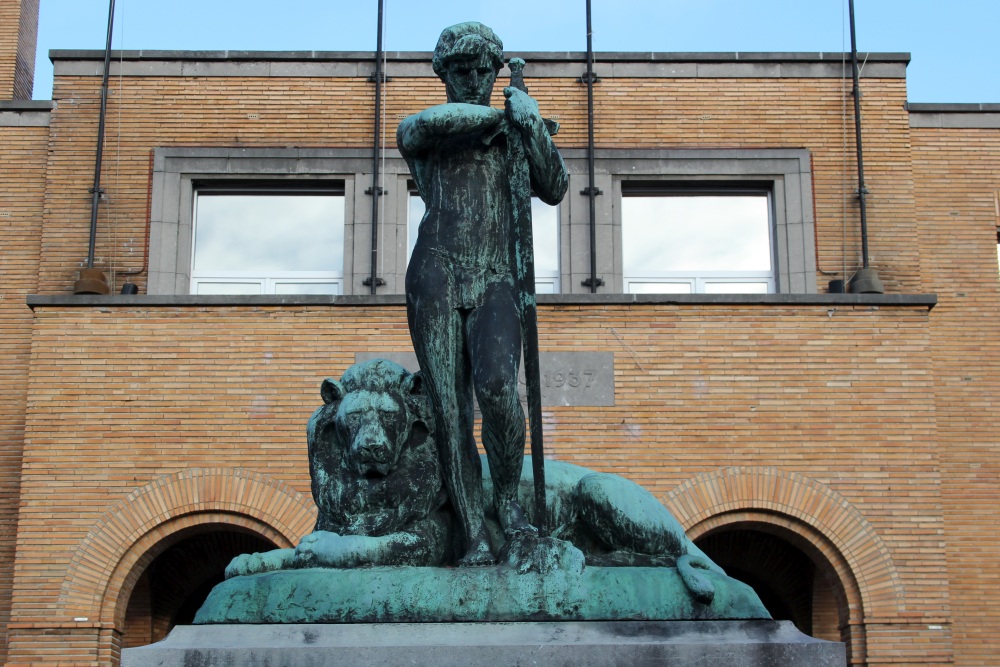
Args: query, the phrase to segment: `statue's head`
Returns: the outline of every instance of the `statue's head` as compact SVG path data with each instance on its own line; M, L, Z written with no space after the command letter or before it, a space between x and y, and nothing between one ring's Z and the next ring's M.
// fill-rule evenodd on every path
M468 22L455 25L445 29L439 39L433 55L432 65L435 72L445 84L449 102L459 102L488 105L496 77L503 64L503 44L491 29L479 22Z

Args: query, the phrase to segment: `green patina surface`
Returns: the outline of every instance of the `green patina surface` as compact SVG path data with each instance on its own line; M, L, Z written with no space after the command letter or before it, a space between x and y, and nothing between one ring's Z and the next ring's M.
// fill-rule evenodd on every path
M691 597L675 568L617 567L587 567L583 571L556 570L543 575L535 573L519 574L513 567L486 568L376 567L338 570L316 569L276 572L233 578L216 587L194 620L196 624L249 623L439 622L559 620L713 620L766 619L771 618L749 586L714 572L704 573L716 589L711 604L701 604Z
M381 621L407 622L637 619L652 620L768 618L752 589L728 577L690 541L667 509L649 491L624 478L557 461L547 461L545 523L555 528L552 538L528 533L508 539L488 501L484 501L493 566L457 567L456 531L435 450L433 422L418 376L387 360L373 360L348 369L339 382L328 378L322 385L323 404L310 421L308 433L313 492L319 512L315 531L304 537L296 548L239 556L227 567L227 581L215 588L196 619L197 623L275 623ZM534 489L531 461L523 458L516 490L532 521L540 522L529 501ZM483 464L482 488L492 497L492 467Z
M397 144L426 206L406 275L407 314L411 337L433 408L443 478L456 523L460 562L475 567L496 562L489 543L474 425L473 395L477 398L481 416L481 443L493 472L492 504L507 541L538 530L526 520L516 489L525 447L524 415L518 397L518 370L523 347L535 451L541 449L537 375L537 343L531 227L531 192L552 206L561 202L568 185L568 173L537 104L518 76L503 89L504 109L490 106L497 75L503 67L503 43L489 27L472 21L445 28L434 51L433 68L444 84L447 101L405 118L397 129Z
M445 29L434 52L434 69L445 84L448 102L407 117L398 127L397 142L427 206L406 275L407 319L421 371L418 375L383 359L350 367L339 381L328 379L321 385L324 404L312 415L307 433L313 497L318 509L317 528L294 548L236 557L197 615L195 623L452 622L462 621L766 619L770 617L751 588L730 578L687 538L682 527L651 493L626 479L552 461L541 465L540 446L535 469L524 458L525 422L516 387L523 341L530 400L538 392L530 208L532 191L550 205L561 201L569 178L552 136L557 126L544 120L519 75L523 62L514 62L503 110L489 106L494 83L503 64L501 41L487 26L468 22ZM484 466L474 437L473 395L479 400ZM530 419L540 445L540 411Z

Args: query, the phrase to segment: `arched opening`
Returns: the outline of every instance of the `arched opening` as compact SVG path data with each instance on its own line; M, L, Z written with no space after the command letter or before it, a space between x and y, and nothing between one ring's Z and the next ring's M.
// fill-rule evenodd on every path
M137 579L127 603L122 639L122 648L141 646L160 641L177 625L189 624L213 587L223 581L225 566L238 554L266 551L277 548L273 542L247 529L232 525L214 523L201 525L174 534L157 544L143 561L148 563Z
M835 567L807 540L784 527L762 522L742 521L716 527L697 538L694 542L731 576L752 586L775 620L790 620L802 633L824 640L846 642L850 656L850 612L844 587L839 580Z

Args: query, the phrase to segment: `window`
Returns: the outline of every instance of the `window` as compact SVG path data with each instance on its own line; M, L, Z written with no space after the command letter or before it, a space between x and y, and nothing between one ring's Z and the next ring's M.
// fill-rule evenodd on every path
M562 267L562 276L570 276L573 291L586 290L592 268L585 263L594 261L597 277L604 280L607 290L629 293L756 293L809 294L818 292L812 190L812 159L807 149L634 149L596 151L595 185L604 196L595 197L597 225L588 230L586 188L588 184L584 155L569 157L571 214L565 234L570 242L569 265ZM592 255L585 240L588 231L595 234L597 252ZM749 208L738 206L744 197ZM709 244L688 242L699 238Z
M531 197L532 225L535 265L535 286L537 294L556 294L560 293L559 270L560 242L559 235L559 206L549 206L536 197ZM415 190L411 188L408 199L407 220L407 259L411 255L416 242L419 225L426 209L425 204Z
M537 293L588 293L592 268L603 284L599 292L766 292L804 294L817 292L810 151L803 149L754 149L598 149L595 167L595 224L591 225L586 189L590 185L586 150L563 150L570 178L568 194L558 208L533 201ZM369 150L344 148L161 147L154 150L147 291L151 295L212 294L321 294L370 295L373 229L378 235L377 269L380 295L403 294L408 259L424 209L405 161L390 154L380 169L383 189L376 226L372 224L371 157ZM743 219L740 238L723 225L710 249L718 251L739 238L736 259L699 255L689 248L679 251L679 232L708 231L714 226L703 221L727 217L709 210L686 215L699 223L667 223L685 216L642 207L688 204L701 206L732 205L745 195L757 203L757 212ZM318 215L329 223L316 223L312 213L298 210L314 196L333 210ZM237 196L249 196L250 212L225 216L242 205ZM212 220L214 206L223 212L222 220ZM269 197L276 197L273 210L265 210ZM672 251L683 263L666 261Z
M624 291L628 293L766 293L775 291L771 204L771 196L767 190L714 188L701 190L652 184L624 183L622 189L622 265Z
M345 201L342 183L316 181L308 183L283 183L279 185L252 184L196 185L190 286L192 294L342 294L344 278L344 231Z

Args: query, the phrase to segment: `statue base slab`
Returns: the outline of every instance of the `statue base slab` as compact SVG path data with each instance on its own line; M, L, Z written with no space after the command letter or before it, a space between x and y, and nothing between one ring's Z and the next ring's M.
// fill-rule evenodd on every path
M799 632L789 621L662 621L475 623L320 624L177 626L163 642L122 651L122 667L209 665L275 665L302 667L326 664L335 655L337 665L382 665L386 667L420 664L447 666L545 664L574 666L663 664L702 667L721 665L728 667L845 667L845 645L813 639Z
M231 578L216 586L195 617L195 624L348 623L433 623L452 622L742 620L771 618L755 593L748 585L712 571L698 571L715 591L711 603L700 603L692 597L675 567L588 567L580 569L557 569L545 574L523 573L506 566L474 568L388 567L286 570Z

